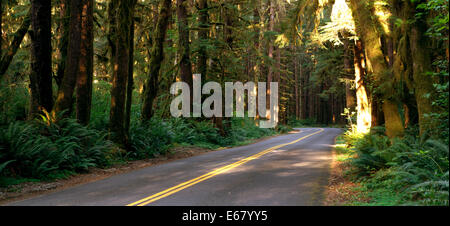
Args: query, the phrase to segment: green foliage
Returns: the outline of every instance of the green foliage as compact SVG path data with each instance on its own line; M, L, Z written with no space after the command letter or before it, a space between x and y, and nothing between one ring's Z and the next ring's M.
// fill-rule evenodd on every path
M437 60L432 64L437 68L439 68L439 72L433 73L429 73L434 77L444 82L433 84L437 94L437 96L432 103L433 107L437 110L425 114L426 117L430 117L432 120L431 124L436 125L436 129L430 131L433 135L438 137L443 140L447 143L449 142L449 83L448 76L449 78L448 67L448 60Z
M27 116L27 109L29 101L29 94L24 83L15 83L8 85L2 84L9 81L0 81L0 125L5 124L11 121L25 119Z
M428 133L418 137L418 129L413 127L408 129L406 135L402 138L398 138L390 140L379 131L373 131L369 134L363 135L358 135L350 133L346 133L343 138L346 142L350 152L355 153L349 161L352 167L352 171L362 183L364 188L373 199L372 201L378 204L399 205L397 204L416 205L448 205L448 188L449 184L448 180L449 162L449 145L439 140L431 139Z
M3 169L0 173L3 175L19 176L44 179L50 179L57 175L69 174L72 172L81 172L85 171L90 167L103 167L109 165L110 155L113 144L105 139L106 134L95 130L89 129L79 124L73 119L61 119L57 123L46 117L42 119L31 122L14 121L7 126L1 128L0 143L0 163Z
M224 140L222 146L232 146L240 144L245 141L251 139L256 139L261 137L266 136L272 135L276 133L274 129L266 129L260 128L256 125L254 120L245 117L243 118L230 118L231 126L226 129L226 133L227 135Z
M111 88L111 84L105 81L99 81L93 84L92 100L91 115L91 119L89 125L91 127L100 130L106 130L109 122L109 114L111 98L110 94Z
M287 121L289 122L288 124L292 127L306 127L313 126L317 125L317 122L315 118L299 119L291 118Z
M449 22L449 0L429 0L425 2L418 5L416 9L421 10L415 16L419 18L426 12L433 14L428 20L430 26L427 32L427 35L444 40L448 40Z
M137 122L133 123L130 127L129 136L129 142L131 146L131 150L127 153L127 157L132 159L136 159L149 158L154 157L160 154L164 154L168 150L171 145L174 135L170 124L160 119L154 118L147 122Z
M223 137L218 130L210 120L198 120L186 118L181 118L163 119L154 117L150 121L145 123L138 122L133 122L130 129L129 142L131 146L131 151L127 153L127 157L133 159L151 158L167 152L171 146L175 145L190 146L194 146L213 149L226 146L233 146L243 144L249 140L276 134L277 132L273 129L262 129L255 125L254 119L246 118L231 118L229 122L230 126L225 129L226 135ZM292 130L288 127L280 126L276 130L280 133L286 132Z
M282 133L286 133L293 130L293 128L291 126L287 125L279 124L276 128L277 132Z

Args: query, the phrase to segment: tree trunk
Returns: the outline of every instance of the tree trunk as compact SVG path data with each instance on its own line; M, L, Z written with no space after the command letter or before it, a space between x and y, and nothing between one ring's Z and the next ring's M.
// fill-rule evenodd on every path
M64 77L65 65L67 57L68 42L70 29L69 27L70 21L70 2L67 0L61 0L60 9L61 7L60 18L60 25L59 33L60 37L58 41L58 51L59 49L58 57L57 70L55 78L56 84L57 82L58 87L60 86L63 78Z
M354 59L355 79L356 97L357 103L356 107L357 115L357 131L362 133L369 131L371 124L371 107L366 89L366 85L364 80L365 76L364 52L361 40L356 40L354 48Z
M107 11L108 17L107 19L108 23L107 39L108 43L109 55L109 74L112 75L114 74L115 56L117 50L116 49L117 40L118 36L117 30L118 22L117 20L119 0L109 0L107 7ZM112 79L112 76L109 78Z
M87 125L90 119L92 95L93 69L93 6L94 0L82 0L81 30L81 50L80 54L79 67L77 79L76 90L76 116L78 121L83 124Z
M308 103L308 99L307 95L308 91L306 84L306 77L307 73L304 73L302 65L303 61L302 62L302 57L300 57L299 67L300 87L301 104L300 105L300 119L304 119L308 118L307 107Z
M51 54L52 50L51 45L51 2L46 0L33 0L31 8L31 21L32 30L30 34L31 38L31 62L30 85L31 94L30 109L30 117L34 117L43 110L50 112L53 106L52 77L51 62Z
M134 40L135 22L133 16L134 18L134 11L133 9L132 15L132 19L130 29L130 39L129 48L130 48L129 55L128 72L127 89L126 100L125 119L124 131L128 134L130 125L131 115L132 97L134 86L134 80L133 76L134 70ZM136 1L136 0L133 2L133 6L135 5Z
M206 45L208 41L209 26L208 15L208 9L207 0L199 0L198 2L199 18L199 25L198 38L201 44L199 48L198 66L199 72L203 77L206 80L208 80L207 69L207 58Z
M362 38L366 49L366 55L369 63L367 69L373 74L375 86L380 86L380 85L393 82L391 77L388 73L389 69L388 65L383 54L381 43L381 35L376 25L375 17L373 11L365 1L351 0L353 16L354 17L358 35ZM403 135L404 131L403 123L400 116L396 102L391 97L392 94L385 90L384 89L382 94L375 97L381 97L383 104L383 110L386 129L386 134L391 138Z
M351 50L349 44L349 39L345 38L343 44L344 42L344 48L345 54L343 58L344 64L344 69L346 74L346 78L350 80L354 80L354 73L352 73L351 55L350 52ZM356 94L354 89L351 89L351 83L346 81L345 85L346 103L346 107L351 111L349 112L355 111L356 105Z
M254 39L255 57L254 62L254 77L253 81L256 85L260 81L261 73L260 57L261 53L262 39L262 29L260 26L260 22L262 19L260 11L261 5L261 1L257 0L256 5L254 11L254 22L253 20L255 31L254 29L255 34ZM258 109L258 98L256 98L255 105L256 105L255 110L255 112L259 112ZM259 126L259 114L255 115L256 124Z
M295 86L294 84L295 102L295 117L297 120L300 119L300 102L299 93L299 89L298 76L299 78L298 71L298 57L297 52L296 54L297 49L295 45L292 46L294 57L294 80Z
M178 23L179 41L178 45L180 58L180 69L181 81L186 82L189 86L192 93L193 91L193 86L192 67L190 57L189 29L188 25L187 16L187 12L186 8L187 0L177 0L177 11ZM193 104L192 95L190 95L191 105Z
M268 70L266 84L266 109L270 109L270 82L273 82L273 73L271 61L268 65L267 63ZM273 33L274 29L275 10L274 7L274 0L269 0L269 24L268 31ZM273 44L271 38L268 42L268 56L269 60L273 60L273 51L274 49ZM270 111L267 111L266 115L262 116L268 118L266 119L270 119L271 115L270 116Z
M73 95L76 84L77 79L79 62L81 51L80 52L81 42L81 26L82 0L72 1L71 2L70 8L71 12L70 22L69 29L70 27L67 55L65 66L64 76L62 79L61 84L58 90L57 98L55 103L54 110L55 116L64 111L66 112L62 115L65 117L69 117L72 110L73 99Z
M161 65L161 63L164 57L163 52L163 46L166 34L167 27L168 23L168 19L170 15L171 5L171 0L163 0L161 9L159 15L158 20L154 34L153 41L153 47L151 52L150 61L149 77L146 82L144 88L144 97L142 111L142 116L143 120L149 120L153 115L153 102L156 97L157 93L159 72Z
M3 33L2 30L2 22L3 8L2 1L0 1L0 58L2 58L2 53L3 55L2 49L3 51L2 46ZM3 73L0 73L0 78L1 80L1 75L3 75Z
M19 48L22 41L30 26L31 22L31 18L30 17L31 13L31 9L26 15L21 25L17 31L15 32L13 41L11 43L8 47L4 56L1 55L1 49L0 51L0 55L1 59L0 64L0 80L6 72L14 56ZM1 44L1 31L0 34L0 48L2 47ZM1 29L1 25L0 26L0 31ZM1 20L0 23L1 24Z
M417 104L420 132L421 135L427 130L431 130L435 125L432 124L430 116L429 118L424 115L437 111L433 107L432 103L434 102L437 95L433 85L433 78L426 72L432 72L432 60L431 58L432 54L428 45L431 41L425 34L427 30L425 19L421 20L421 19L412 20L415 16L417 12L416 7L419 2L425 2L420 0L418 3L407 2L409 15L408 21L414 21L410 26L410 33L409 37L411 56L413 61L412 65L414 86L414 91Z
M127 134L125 130L125 103L126 97L127 81L129 74L130 38L130 27L132 23L133 0L119 0L117 7L117 13L116 17L117 21L117 27L116 44L115 42L116 50L114 64L114 71L112 81L111 98L110 121L110 139L120 144L125 145L127 142Z

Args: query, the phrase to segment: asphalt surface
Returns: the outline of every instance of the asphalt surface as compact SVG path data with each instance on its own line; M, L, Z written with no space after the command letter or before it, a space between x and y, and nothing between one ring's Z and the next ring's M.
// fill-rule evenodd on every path
M110 206L138 205L175 206L206 206L210 205L221 206L254 206L271 205L284 206L321 205L324 198L324 193L328 180L332 156L331 152L335 138L342 130L334 128L299 128L295 133L279 136L256 143L244 146L212 152L163 164L140 169L135 171L110 177L99 181L77 186L60 191L8 204L22 206L37 205L42 206L65 205L74 205L89 206L93 205Z

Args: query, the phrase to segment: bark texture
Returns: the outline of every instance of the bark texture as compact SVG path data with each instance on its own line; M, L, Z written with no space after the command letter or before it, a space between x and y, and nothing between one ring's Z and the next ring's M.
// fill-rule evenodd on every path
M43 110L50 112L53 106L52 76L51 65L51 2L46 0L33 0L31 8L31 26L32 28L30 32L31 42L31 62L30 85L31 96L29 117L34 117Z

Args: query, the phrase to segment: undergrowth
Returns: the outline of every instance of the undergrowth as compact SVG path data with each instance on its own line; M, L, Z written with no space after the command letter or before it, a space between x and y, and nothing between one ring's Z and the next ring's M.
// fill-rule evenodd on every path
M346 173L352 181L360 182L359 193L371 199L368 203L353 201L351 205L449 205L449 145L437 137L433 137L426 133L419 137L417 128L409 128L403 138L398 138L391 140L385 136L383 127L376 127L368 134L353 133L350 129L338 139L345 141L346 147L339 150L342 152L346 152L350 157L344 160L350 165L350 169Z

